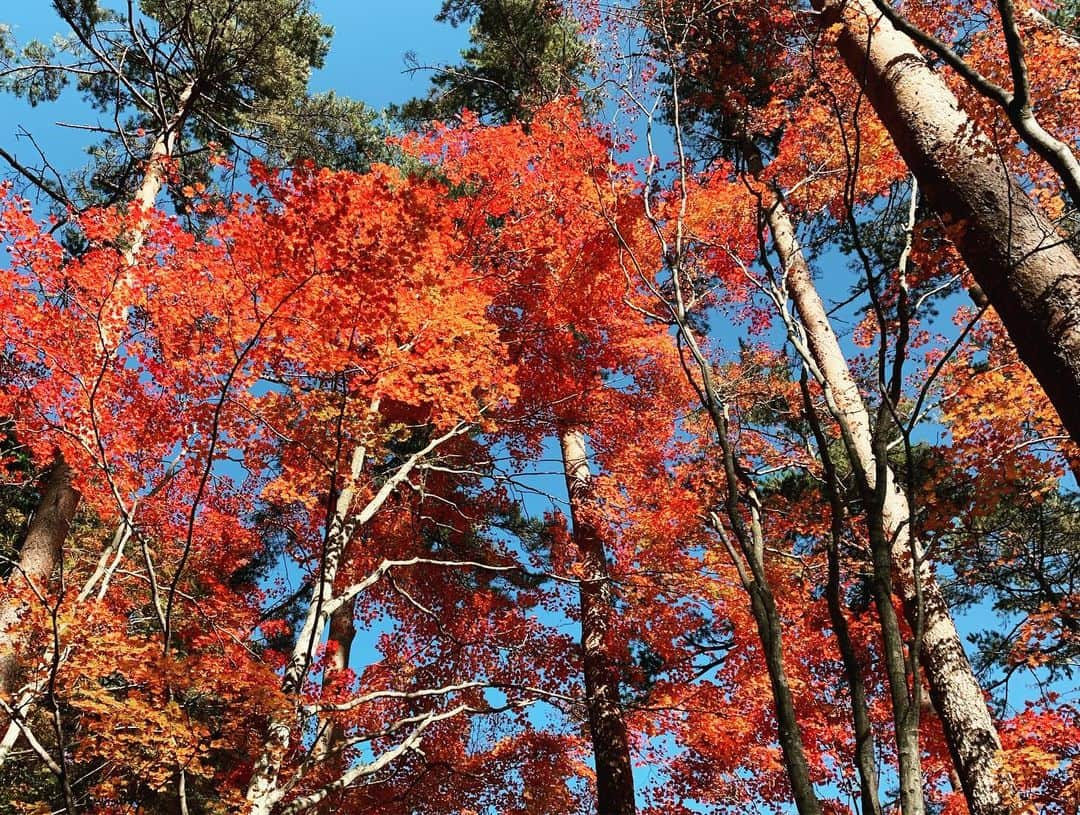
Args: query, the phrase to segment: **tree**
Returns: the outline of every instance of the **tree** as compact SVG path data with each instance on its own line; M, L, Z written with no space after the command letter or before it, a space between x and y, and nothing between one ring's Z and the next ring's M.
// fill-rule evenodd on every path
M899 334L893 372L881 366L876 379L884 401L875 420L871 417L832 330L826 308L817 294L780 186L791 171L804 187L795 199L795 206L834 206L854 224L853 206L880 190L881 158L865 174L862 169L881 148L881 137L860 111L859 99L827 65L803 65L789 56L800 41L794 36L790 51L773 35L758 41L754 28L739 41L736 29L754 10L734 9L731 18L707 13L696 4L687 4L687 16L675 22L675 9L659 15L656 25L681 36L675 69L689 76L688 119L715 128L705 139L727 147L728 154L749 166L781 264L772 283L762 285L784 315L790 295L799 323L785 317L791 340L810 370L823 383L826 405L840 428L854 471L864 479L863 495L875 551L891 543L893 570L907 606L908 623L926 639L919 658L927 675L966 789L991 807L1013 797L995 756L1000 743L939 588L929 572L916 573L911 561L927 568L921 545L908 540L914 525L910 487L895 480L885 452L891 427L903 411L897 372L903 369L905 333ZM884 565L876 570L877 604L886 635L886 654L895 657L890 673L898 740L907 744L901 751L902 796L906 793L905 811L921 811L922 784L919 767L917 677L913 697L909 693L900 631L892 617L891 578ZM717 67L733 62L738 66L767 64L774 86L785 87L784 114L779 118L768 89L759 88L752 97L724 84L728 77ZM836 171L844 181L841 189L827 178L828 159L814 152L822 134L784 126L803 117L825 127L833 115L834 136L849 160ZM878 494L870 484L883 477L893 484ZM909 309L908 291L899 291L899 309ZM883 350L889 328L883 322L879 329ZM867 267L868 286L873 294L875 272ZM825 166L806 166L808 154ZM813 80L824 84L824 93L813 90ZM903 310L895 320L910 320ZM683 111L675 109L676 127ZM763 153L771 159L766 172Z
M166 158L131 166L129 192L170 189L170 211L128 199L66 212L64 232L5 187L0 200L0 430L0 545L10 564L2 586L0 812L63 811L492 813L891 812L1070 812L1077 793L1076 711L1060 690L1074 649L1072 446L963 257L961 230L945 222L847 63L826 59L851 22L825 28L796 8L683 0L622 8L448 2L445 17L473 21L476 40L465 58L472 83L416 104L424 129L375 139L383 124L347 97L288 91L274 103L238 89L226 144L241 160L199 169L223 115L212 92L187 113ZM955 76L949 88L1035 206L1069 219L1058 174L1024 145L1004 112ZM213 31L224 5L198 0L181 19L157 4L104 20L91 2L60 9L92 24L97 51L148 43ZM967 66L998 83L1013 63L979 13L911 5L903 17L957 47ZM1061 105L1042 104L1062 32L1031 15L1018 17L1039 125L1070 140ZM594 122L595 98L562 95L564 76L582 77L585 50L551 47L558 37L587 38L612 126ZM975 638L973 672L947 606L990 608L999 634ZM37 504L35 462L60 461L41 486L79 501ZM1019 704L1007 678L1022 668L1046 684ZM47 96L60 73L8 73ZM277 54L301 76L311 61L282 42ZM224 195L222 182L247 169L246 195ZM151 69L120 78L149 94ZM134 100L125 116L158 122Z
M835 46L866 94L934 209L949 222L950 235L990 302L999 313L1021 357L1044 388L1072 439L1080 442L1080 416L1076 411L1080 389L1080 332L1074 319L1080 298L1080 263L1041 211L998 160L992 143L960 105L943 80L932 71L909 37L898 31L873 5L819 3L823 26L839 25Z
M463 111L470 111L483 120L496 122L527 121L536 110L547 103L578 90L589 61L588 49L581 37L578 22L553 0L445 0L437 19L458 26L470 23L470 47L462 52L462 64L455 66L435 66L431 90L428 97L407 102L394 112L404 121L415 126L437 120L454 120Z
M91 151L91 162L69 189L58 174L48 180L45 170L32 170L5 154L17 171L64 207L136 202L146 209L155 203L170 171L180 182L173 187L173 203L183 207L182 187L209 181L213 151L260 136L268 124L271 138L283 129L277 122L295 117L304 100L309 71L322 65L331 32L304 3L270 0L190 0L179 4L146 1L120 12L96 2L56 1L53 8L71 33L50 44L28 43L4 71L9 88L35 104L54 100L73 82L89 107L114 121L111 126L91 126L104 137Z
M77 472L102 474L83 489L87 503L121 530L90 561L67 562L59 591L29 602L17 636L30 639L43 625L59 643L29 675L28 690L74 707L93 737L68 748L58 733L53 763L65 776L69 761L106 762L108 777L68 796L100 801L115 797L210 795L228 801L243 777L251 811L313 808L411 752L426 732L475 712L493 716L523 704L489 705L478 690L492 682L511 689L531 684L507 679L506 648L531 632L515 606L485 589L487 582L519 567L492 540L466 560L431 548L432 531L467 509L468 493L439 476L440 465L462 468L486 453L467 438L513 390L497 328L487 320L488 284L473 277L441 185L380 168L367 175L297 174L287 186L270 179L276 205L238 205L203 243L155 215L135 278L146 281L137 330L120 336L126 352L103 368L83 338L101 329L94 320L114 291L107 282L131 265L111 241L141 215L123 214L82 225L98 243L80 259L66 259L52 238L21 232L19 266L10 272L5 331L18 331L17 359L29 361L48 348L58 364L40 380L29 372L3 409L21 417L20 431L62 446ZM362 594L362 609L400 609L415 632L387 646L388 657L409 644L447 651L409 687L376 669L358 685L340 681L313 697L307 677L321 669L321 634L334 607ZM281 656L284 677L276 676L274 652L251 652L241 646L254 626L282 623L259 618L260 590L221 578L256 553L282 521L293 540L288 547L308 576L299 629ZM302 733L331 716L342 729L346 761L307 762ZM423 610L467 601L488 611L456 620L452 636ZM116 717L160 715L163 729L136 740ZM223 654L200 626L207 615L240 646ZM415 518L429 531L422 536L393 521L419 489ZM214 742L240 755L257 745L255 767L220 761ZM462 659L489 666L491 678L448 676ZM411 274L433 300L394 302ZM350 539L371 534L381 545L343 560ZM163 760L160 746L170 739L196 739L193 749ZM185 450L180 470L161 469L175 438ZM7 212L9 234L34 227L16 206ZM142 569L118 569L129 543L141 549ZM72 426L90 417L95 446L84 448ZM376 761L357 762L358 747L374 739L380 746ZM319 316L335 302L343 321L328 332ZM92 395L70 385L95 371L99 384ZM139 445L130 429L153 428L157 445ZM458 508L443 519L426 504L437 497ZM237 457L249 476L233 478L220 470ZM480 570L476 582L447 579L458 568ZM489 614L501 620L501 635L483 636ZM74 300L48 296L67 280ZM44 292L50 307L39 315L35 299ZM23 736L34 726L18 717ZM230 674L230 689L214 684ZM256 512L261 501L277 511Z
M60 174L49 180L45 168L32 170L5 152L3 157L39 190L68 212L99 204L124 204L139 213L154 208L170 173L174 206L186 212L193 183L202 187L213 166L214 139L223 146L246 138L267 139L278 154L303 155L319 143L318 128L305 128L311 148L292 140L288 129L296 117L337 118L349 105L331 97L311 101L304 90L310 70L321 65L330 33L304 3L224 2L146 3L119 13L96 2L76 3L63 0L53 6L71 34L51 45L28 43L4 71L11 89L36 103L56 99L68 83L75 82L90 108L113 117L114 127L98 128L106 139L92 150L92 160L69 192ZM76 477L62 455L54 459L20 555L20 574L27 582L42 586L53 576L80 498L71 481ZM120 332L129 315L128 289L133 285L133 275L121 275L96 345L104 365L121 350ZM133 268L149 222L135 219L129 232L117 239ZM7 654L0 672L0 690L11 693L15 656ZM4 629L12 625L19 608L11 605L3 610ZM355 118L347 130L357 133Z
M596 770L598 812L625 815L636 811L630 748L620 690L619 662L627 644L617 639L618 626L601 509L595 504L586 435L602 409L607 379L620 374L633 377L647 355L662 355L667 344L663 331L642 324L624 308L624 299L634 297L619 267L620 246L607 221L611 201L604 191L602 169L607 147L602 138L582 121L579 107L557 101L536 111L528 125L511 124L497 128L474 127L448 133L432 152L449 154L442 168L455 184L477 190L471 220L499 223L490 245L483 247L483 271L505 281L492 311L506 335L521 376L516 418L505 417L510 427L522 422L534 444L547 433L557 437L568 496L572 540L579 554L581 655L587 713Z

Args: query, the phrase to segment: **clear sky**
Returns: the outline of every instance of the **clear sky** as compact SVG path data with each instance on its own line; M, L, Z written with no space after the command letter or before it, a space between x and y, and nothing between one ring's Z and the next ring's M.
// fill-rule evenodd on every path
M313 80L312 87L318 91L331 90L358 99L376 108L422 94L427 86L429 75L423 72L411 76L406 73L405 52L414 52L420 64L445 64L454 61L467 42L468 30L433 21L441 6L440 0L315 0L314 5L325 21L334 27L335 34L326 66Z
M406 52L413 52L419 64L430 65L454 62L467 41L469 31L434 21L442 0L313 0L313 7L335 31L325 68L312 77L311 88L316 91L333 90L339 94L357 99L376 109L425 93L429 78L428 72L407 73ZM66 170L83 164L82 146L94 140L85 133L55 126L55 122L92 123L91 115L75 94L69 92L57 103L44 104L35 109L11 95L0 93L0 145L28 163L35 163L36 152L26 138L19 135L22 128L31 133L55 165ZM18 44L34 39L47 40L57 33L67 33L48 0L7 1L0 10L0 23L9 26ZM104 5L121 6L113 0L105 0Z

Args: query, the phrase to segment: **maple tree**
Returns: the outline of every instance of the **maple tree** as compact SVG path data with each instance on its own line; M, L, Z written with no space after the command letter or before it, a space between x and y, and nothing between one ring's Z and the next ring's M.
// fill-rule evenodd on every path
M472 219L499 220L496 241L482 248L492 273L504 280L505 292L496 299L495 311L509 339L512 355L523 374L518 408L529 421L525 439L535 444L546 431L557 438L566 480L573 540L580 556L580 621L584 692L596 765L598 808L609 813L635 812L633 780L624 713L620 700L619 654L627 646L616 639L613 597L601 517L596 517L586 435L601 443L593 428L605 408L607 380L620 374L632 380L664 333L639 322L624 302L635 297L618 265L622 247L609 225L610 194L605 195L603 171L604 143L581 121L579 111L547 107L535 113L527 136L518 125L451 134L440 150L449 153L443 166L455 183L478 188Z
M306 4L286 4L305 38L283 23L216 95L171 63L100 74L145 90L148 69L166 106L127 101L145 128L114 195L44 216L7 185L0 200L0 386L3 585L0 589L0 810L90 812L663 813L777 811L808 813L1075 813L1080 799L1073 672L1077 629L1075 449L1069 385L1074 241L1068 162L1051 161L1039 132L1074 150L1065 10L845 2L816 9L705 0L562 4L499 2L444 3L444 21L475 24L461 65L435 77L433 95L399 107L403 129L381 144L362 105L302 90L327 34ZM177 30L194 67L221 68L197 46L229 15L262 26L278 4L148 4L114 18L94 4L57 3L95 65L129 42L167 50ZM179 146L206 142L224 124L227 145L248 145L246 194L223 193L238 169L218 150L207 163ZM34 71L18 89L48 100L57 79ZM574 93L588 65L608 96Z
M56 98L72 80L95 109L113 111L117 129L100 128L106 142L92 150L95 160L70 194L61 176L45 157L43 167L31 168L6 151L2 155L29 184L68 212L96 203L122 203L137 210L154 207L170 172L175 182L179 170L202 190L207 167L223 163L206 159L207 148L190 150L189 137L205 142L209 133L229 141L238 117L247 117L249 108L290 107L302 93L308 72L324 57L328 30L304 5L281 8L281 16L259 4L191 4L171 7L148 2L120 13L95 3L57 2L53 8L72 33L47 46L35 40L17 52L5 42L4 84L35 103ZM71 466L60 454L53 463L20 558L20 570L28 581L46 580L55 567L80 497L71 485ZM109 305L116 312L105 321L99 351L106 356L117 353L114 323L122 322L129 306L121 292L134 283L130 276L119 278L120 294ZM135 263L147 225L138 219L120 240L129 264ZM0 681L9 692L11 666L6 655ZM173 184L174 200L184 202L191 187ZM220 92L228 75L228 94Z

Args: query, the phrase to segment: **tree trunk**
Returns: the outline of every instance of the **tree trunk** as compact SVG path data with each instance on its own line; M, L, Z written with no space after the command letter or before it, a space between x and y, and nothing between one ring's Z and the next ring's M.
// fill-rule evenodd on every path
M722 455L725 485L724 508L737 542L737 548L717 517L713 514L713 524L750 599L769 676L777 722L778 737L795 806L799 815L822 815L823 809L812 780L791 691L784 666L783 643L783 624L768 581L764 566L765 548L761 516L761 502L752 478L739 464L731 438L726 405L715 380L712 364L702 351L688 322L684 302L676 288L676 302L668 304L675 319L679 335L693 359L700 376L700 383L695 382L688 368L684 368L689 382L696 390L713 426ZM749 524L743 514L743 507L749 511Z
M844 607L841 584L841 544L844 534L846 511L840 492L839 480L828 447L828 441L823 431L812 401L805 376L800 382L806 416L818 446L824 472L824 484L830 507L830 532L827 547L827 571L826 598L831 624L838 646L851 699L853 729L855 737L854 759L859 778L861 815L882 815L876 757L875 741L863 672L856 653Z
M823 388L830 411L840 427L849 458L865 493L879 493L882 531L890 543L893 574L910 623L915 627L917 588L922 589L922 623L921 660L972 815L1006 815L1016 794L1013 781L1000 763L1000 740L937 582L923 560L922 544L910 536L908 502L886 463L879 467L874 451L870 417L840 347L795 236L794 227L780 200L768 212L769 225L783 266L787 286L805 332L807 346ZM886 484L877 490L877 472L882 472ZM918 587L913 564L917 558L920 563Z
M344 487L338 492L332 513L328 519L324 554L302 625L297 633L290 658L284 669L281 687L284 695L297 701L291 715L274 715L267 724L267 734L262 752L256 759L246 793L250 815L267 815L284 794L278 781L282 765L292 745L293 720L299 721L299 695L304 685L314 651L321 642L328 620L336 609L328 607L334 595L334 584L348 544L360 519L350 518L350 512L366 455L366 448L361 444L353 450L348 478Z
M881 509L881 499L868 501L869 536L873 560L872 591L879 618L885 669L888 680L898 762L899 795L902 815L925 815L926 809L923 791L924 781L919 744L919 708L916 693L921 679L917 674L911 677L912 687L909 687L909 675L902 632L894 604L890 542L885 532Z
M17 565L8 579L8 585L13 588L24 580L39 591L47 591L48 583L62 555L62 548L81 496L71 483L73 473L61 454L57 454L26 534ZM9 700L17 688L18 658L13 630L23 610L22 604L11 598L0 610L0 695Z
M603 542L589 517L590 512L586 506L591 490L591 479L583 432L576 428L568 428L561 433L560 439L574 538L583 566L583 574L580 586L581 620L581 647L588 719L595 760L598 815L633 815L636 811L631 759L619 691L619 669L610 641L613 614L612 597Z
M839 552L830 546L829 559L829 575L826 593L832 627L836 636L851 699L853 727L855 738L855 762L859 778L861 812L865 815L881 815L881 810L874 738L865 685L845 614L840 594Z
M191 81L185 87L179 97L176 111L156 138L151 150L141 182L133 197L132 204L145 211L153 208L165 182L165 162L174 155L180 133L191 111L195 98L195 82ZM125 258L129 264L133 263L145 239L146 222L141 218L130 238L130 243L124 253Z
M333 644L333 653L326 663L322 679L322 687L325 696L338 675L349 667L352 646L357 632L354 617L357 599L354 597L335 610L330 616L327 639L328 645ZM320 723L320 733L312 749L314 761L325 761L330 753L340 748L344 740L344 732L340 725L331 717Z
M332 612L328 626L327 642L334 647L333 655L327 664L322 677L322 687L325 695L333 681L336 674L348 668L353 644L356 635L355 614L358 600L354 597ZM344 730L331 716L319 720L319 735L313 748L313 756L317 761L325 760L332 751L341 747L345 737ZM362 473L367 459L367 445L360 445L354 452L350 480L353 490ZM380 398L374 397L367 412L371 420L379 414ZM342 562L347 563L351 557L351 547L347 541L345 551L342 555Z
M794 802L799 815L822 815L823 810L814 787L784 662L783 643L783 624L766 574L764 560L765 544L760 518L760 500L752 481L744 481L745 493L740 492L740 472L730 438L728 421L710 377L704 376L706 405L715 429L722 454L726 485L725 509L741 551L737 551L719 523L715 524L750 600L769 677L777 723L777 733ZM743 503L750 509L749 527L741 513Z
M814 789L794 705L793 696L784 665L782 624L773 594L760 568L753 568L756 576L746 585L762 645L776 712L778 738L798 815L822 815L823 809Z
M1068 433L1080 444L1080 262L1034 202L1022 191L1003 164L993 144L963 110L943 80L933 72L910 38L882 17L871 0L814 0L826 27L839 22L838 50L865 92L929 201L950 227L950 235L1006 327L1022 359L1046 391Z

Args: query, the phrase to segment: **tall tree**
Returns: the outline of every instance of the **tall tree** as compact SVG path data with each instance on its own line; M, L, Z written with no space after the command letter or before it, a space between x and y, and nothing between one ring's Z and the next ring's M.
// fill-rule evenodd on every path
M462 62L457 65L422 67L434 72L431 90L427 96L404 103L395 113L406 123L419 125L436 120L454 120L466 109L484 120L496 123L529 119L533 112L546 103L580 89L589 60L589 50L581 36L580 26L558 0L444 0L438 20L457 26L470 24L470 46L461 53Z
M613 262L610 246L596 245L588 229L605 236L608 228L597 212L589 212L592 192L584 180L604 151L601 143L550 116L551 110L566 95L582 80L588 54L577 23L558 3L510 0L446 0L437 19L459 25L471 20L470 47L462 52L462 65L436 69L429 97L406 103L398 113L407 122L454 118L467 110L482 120L505 123L521 121L527 130L535 115L543 114L533 149L546 153L543 163L564 164L567 176L556 180L546 172L529 174L534 182L517 191L500 174L467 180L505 190L505 199L492 202L500 212L532 212L528 233L506 226L512 251L528 253L527 276L515 284L535 289L518 306L532 341L546 346L560 335L535 331L553 316L536 313L536 288L570 285L583 272L588 278L579 287L595 291L615 268L578 268L563 247L548 247L544 223L566 243L590 245L598 265ZM636 810L633 773L624 712L620 699L619 644L612 642L615 610L604 542L592 517L591 479L585 431L569 409L562 408L563 419L552 427L558 438L569 501L573 535L583 567L580 594L581 650L587 708L597 780L597 807L600 815L632 815ZM597 376L594 353L583 347L576 356L554 348L529 354L539 360L547 357L548 376L570 377L584 393L572 402L583 402L578 419L589 414L587 394ZM556 207L549 214L543 211L541 191L554 192L553 182L584 187L581 208ZM609 316L600 310L610 303L593 297L576 304L580 311L567 314L570 330L583 337L575 326L587 321L602 325ZM576 150L562 158L543 140L573 138ZM535 271L550 251L547 279ZM564 371L549 370L558 358L564 361ZM569 394L547 393L553 401L571 398ZM546 376L541 370L528 369L530 376ZM509 165L512 172L521 173L524 167ZM506 328L520 333L521 325ZM510 303L521 295L509 294ZM585 364L572 364L575 356Z
M577 552L581 581L579 593L580 649L588 724L595 767L598 812L622 815L636 812L633 772L625 711L621 702L619 662L628 645L616 638L620 630L602 511L593 499L593 477L586 445L586 431L602 413L607 379L619 372L631 377L646 355L662 356L667 345L662 330L642 324L622 302L638 297L619 270L620 246L610 229L605 210L615 206L601 181L607 145L583 120L578 104L558 100L536 111L528 123L492 128L475 126L449 135L440 149L450 154L443 168L457 184L476 189L474 218L498 223L492 243L481 248L481 268L507 281L493 308L519 365L521 395L516 409L533 424L527 435L535 440L539 431L553 435L558 443L571 516L571 535Z
M751 33L740 46L718 35L725 23L697 19L703 10L691 3L681 32L690 32L675 66L690 77L689 118L713 128L704 138L725 145L727 152L748 165L755 179L770 178L756 194L762 199L763 218L781 263L769 293L783 314L790 296L799 324L786 320L792 342L824 389L827 407L839 430L862 493L874 559L875 598L883 631L900 762L901 796L905 812L923 812L918 719L918 674L909 680L901 632L890 599L894 582L905 603L908 622L919 635L918 661L926 672L965 790L994 811L1016 795L999 760L1000 740L942 594L914 531L907 489L897 481L885 451L899 408L900 385L895 369L878 372L882 398L876 421L868 410L839 343L796 236L796 228L778 188L790 152L798 164L813 149L796 145L805 136L769 114L771 88L754 87L749 95L729 86L717 66L728 60L745 69L760 61L770 67L774 83L801 89L784 102L796 113L826 124L830 118L849 117L857 134L849 138L845 121L837 121L835 137L850 158L849 139L856 144L855 164L837 168L849 180L834 188L827 179L809 194L812 203L829 203L829 190L843 199L838 207L851 213L857 199L874 194L880 170L864 175L861 169L879 140L860 116L857 96L853 104L832 87L824 94L814 94L810 81L829 82L828 66L820 66L818 76L801 76L781 46L767 38L758 43ZM775 163L766 174L761 151L775 155ZM821 110L822 95L836 111ZM732 33L738 16L731 18L728 33Z
M289 0L185 0L179 3L150 0L118 9L96 1L56 0L52 6L69 31L49 44L30 42L18 51L4 72L7 87L35 104L55 100L72 83L91 109L112 121L110 125L89 125L87 129L101 134L102 142L91 148L91 160L68 187L62 177L19 163L5 150L4 157L38 189L67 207L130 202L152 207L170 173L180 181L173 188L173 202L183 209L182 186L208 181L214 150L266 137L280 145L281 120L311 114L306 87L311 70L322 66L331 32L305 2Z
M907 35L897 30L872 2L836 3L824 0L814 5L820 11L823 31L836 24L835 47L868 97L931 204L948 223L951 236L988 299L1000 315L1020 355L1045 390L1073 441L1080 441L1080 262L1047 218L998 159L993 144Z
M35 103L54 100L73 81L91 109L113 117L113 126L91 128L104 133L104 141L93 149L91 163L78 175L70 192L59 173L49 179L44 168L32 169L7 152L0 153L19 173L63 208L79 210L91 205L123 203L139 214L156 206L169 174L178 173L172 196L181 210L186 209L185 185L209 180L211 141L234 143L241 138L279 132L298 106L304 107L309 72L323 63L330 31L304 3L237 0L191 0L182 4L147 1L119 12L97 2L56 1L53 8L71 32L50 45L27 43L4 72L10 88ZM79 502L76 477L61 453L54 458L20 557L20 574L32 585L46 585L62 556L64 540ZM117 354L123 342L135 275L120 275L96 346L103 361ZM150 222L139 217L119 240L129 265L133 268ZM0 675L0 688L11 693L15 656L6 648ZM10 625L20 612L16 606L4 607L4 621ZM285 149L280 137L274 143L278 152ZM263 121L276 115L270 126Z

